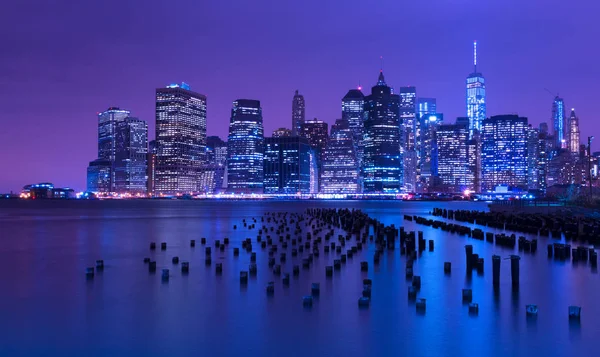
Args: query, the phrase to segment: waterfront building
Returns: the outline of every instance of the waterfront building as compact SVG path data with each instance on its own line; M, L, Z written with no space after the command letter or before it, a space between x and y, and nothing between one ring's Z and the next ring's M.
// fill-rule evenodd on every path
M148 184L147 165L148 153L148 127L146 122L135 118L129 117L118 123L115 130L116 145L115 160L113 165L114 187L113 191L117 193L144 194L147 192Z
M113 188L113 162L106 160L101 159L97 159L89 163L87 170L87 186L86 190L89 192L100 193L108 193L112 192Z
M539 170L539 158L540 154L539 135L540 137L539 129L533 128L530 124L527 130L527 188L530 190L536 190L540 189Z
M399 111L400 99L399 95L393 93L391 88L386 84L383 73L380 72L377 83L372 89L370 95L365 97L364 146L363 169L364 193L394 193L399 192L403 184L403 161L400 152L400 134Z
M349 123L346 119L338 119L332 127L329 139L323 154L322 172L320 186L320 193L330 194L355 193L359 193L359 167L353 139L354 135Z
M292 136L292 130L285 128L279 128L275 130L274 130L271 136L276 138L279 137L288 137Z
M147 192L150 194L154 194L155 183L156 163L156 157L157 151L156 140L151 140L148 145L147 166L147 178L148 176L147 185Z
M219 193L223 190L224 186L225 170L225 165L213 164L207 164L201 166L200 170L199 181L199 186L198 191L203 193L210 194L214 194Z
M400 120L401 126L400 151L403 158L404 185L414 191L417 178L417 146L416 142L417 126L416 88L412 86L400 87Z
M323 150L327 144L329 127L327 123L316 118L315 119L304 121L301 125L300 132L300 136L307 139L314 151L317 169L318 182L320 182L321 171ZM319 187L320 183L316 185Z
M468 164L467 179L467 183L468 189L472 192L481 192L481 136L479 132L475 131L473 136L467 143L467 158Z
M420 122L421 132L421 143L419 159L420 177L419 187L423 189L430 187L433 183L434 178L438 176L438 149L436 132L443 123L443 114L439 113L434 114L430 114L421 118Z
M550 157L550 153L552 150L552 145L553 139L548 140L549 134L548 136L547 124L544 132L543 129L540 125L539 137L538 135L537 164L537 178L538 180L537 189L544 193L547 187L547 174L548 164Z
M486 119L486 104L487 106L486 93L485 80L482 74L477 71L477 42L474 42L474 71L467 77L466 84L466 99L467 115L469 118L469 137L472 138L475 131L481 132L481 126L484 119Z
M264 194L305 194L310 193L311 155L311 147L307 139L299 136L286 136L282 137L275 137L265 138L264 143Z
M552 119L554 130L555 147L557 150L562 148L566 148L566 117L564 103L563 99L558 96L557 95L554 99L552 106Z
M155 177L155 193L160 194L187 194L197 191L200 168L205 161L206 143L206 124L207 102L206 96L193 91L186 83L169 85L165 88L156 88L156 137L157 149Z
M364 96L361 90L363 88L359 87L358 88L349 90L342 100L342 119L346 120L353 134L353 139L358 162L360 167L363 158L364 152L363 135L364 137Z
M114 162L115 161L116 141L116 128L118 124L130 116L130 111L121 109L116 107L112 107L107 110L98 114L98 159Z
M223 166L226 164L227 156L227 142L222 140L219 136L207 136L206 151L206 164L211 165L216 165Z
M454 125L440 125L435 132L436 136L436 141L438 161L437 170L441 183L445 186L447 191L454 192L462 192L469 188L468 175L468 126L456 124Z
M575 113L575 109L572 109L568 122L569 123L568 128L567 142L567 146L569 150L573 155L579 155L580 140L579 119Z
M55 187L52 183L45 182L43 183L32 184L24 186L19 197L27 199L75 199L76 195L74 190L68 187L64 188L59 188Z
M482 130L482 189L486 191L493 191L499 186L509 186L515 189L526 189L528 184L527 179L527 129L528 127L527 118L521 117L517 115L501 115L497 116L493 116L483 121Z
M298 136L300 132L302 123L305 121L305 100L303 95L299 94L297 89L293 98L292 105L292 136Z
M556 185L569 185L575 183L575 168L577 160L568 150L564 149L559 151L559 153L548 162L547 175L547 187L549 188Z
M227 177L228 191L235 193L263 193L263 163L264 139L262 109L259 100L239 99L233 102L229 130L227 157Z

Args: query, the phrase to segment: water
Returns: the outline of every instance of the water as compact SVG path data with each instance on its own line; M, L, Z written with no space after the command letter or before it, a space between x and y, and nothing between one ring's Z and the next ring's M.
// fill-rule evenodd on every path
M434 205L455 209L486 209L485 203L461 202L438 203L418 202L322 202L58 201L46 202L0 201L0 356L169 356L177 354L205 356L436 356L531 356L592 356L600 330L600 290L597 276L588 265L556 262L546 257L546 238L540 238L537 255L522 254L520 291L515 295L510 289L510 262L502 260L500 295L492 294L491 254L506 257L514 251L401 220L404 213L427 216ZM258 276L241 289L238 271L247 270L251 255L242 250L239 257L233 257L232 248L241 246L241 241L249 236L255 241L257 231L244 228L241 219L261 216L266 211L302 212L309 207L356 207L389 224L404 225L406 230L423 230L426 239L435 240L435 252L426 252L414 263L415 275L420 275L423 283L418 296L427 298L427 312L420 316L406 296L409 283L404 276L405 259L398 250L384 253L379 267L373 266L373 245L359 253L329 279L325 278L325 265L331 265L336 253L322 254L308 270L301 269L299 278L292 277L288 289L267 268L268 253L256 245ZM485 275L466 278L464 244L474 244L474 252L485 258ZM372 302L368 310L358 310L357 303L365 276L373 279ZM473 288L473 301L479 303L479 316L470 316L461 299L461 288ZM311 282L321 282L321 295L310 310L302 307L302 296L309 294ZM88 282L84 274L86 266L94 266L97 258L105 261L105 271ZM204 249L199 238L206 237L214 252L211 267L204 266ZM581 323L570 323L567 314L568 305L582 305ZM190 262L190 274L185 276L170 261L174 255ZM525 318L525 304L538 304L539 316L533 320ZM222 253L214 249L214 239L231 238L229 249ZM301 254L294 259L289 252L281 271L290 273L292 265L301 263ZM148 255L157 261L158 272L151 276L142 260ZM168 250L151 252L148 247L150 242L168 242ZM160 280L160 268L171 268L171 278L166 284ZM268 298L264 289L268 281L275 281L275 295ZM452 275L443 275L443 261L452 261ZM361 260L369 261L369 273L360 273ZM223 275L215 275L215 262L223 262ZM189 247L189 239L197 239L197 247Z

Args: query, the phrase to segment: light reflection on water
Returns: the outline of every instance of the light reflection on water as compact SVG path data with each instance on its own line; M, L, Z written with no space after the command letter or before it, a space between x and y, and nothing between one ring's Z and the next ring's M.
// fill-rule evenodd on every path
M522 253L520 292L510 291L510 262L502 260L500 291L496 296L492 288L491 255L510 256L511 250L401 220L404 214L428 215L433 206L444 206L454 209L486 209L486 203L480 202L232 202L160 201L42 202L0 201L2 216L0 223L0 355L113 356L132 355L161 356L182 353L206 356L273 355L300 356L369 356L373 355L454 356L473 354L491 356L564 355L593 355L594 342L600 331L596 318L600 316L598 278L588 265L546 259L546 239L541 237L536 255ZM247 270L251 257L243 251L234 259L232 249L248 236L254 240L258 231L243 228L241 221L271 211L303 211L309 207L357 207L388 224L405 225L406 230L424 230L425 238L435 240L435 252L425 251L414 264L415 274L422 277L420 296L427 298L427 313L419 316L406 294L410 282L404 276L405 261L399 250L384 252L379 267L372 264L374 245L362 250L330 279L325 279L325 266L331 264L336 254L321 254L308 271L303 268L286 289L267 267L267 253L256 244L258 273L243 290L239 283L239 270ZM485 259L485 274L466 277L464 244L472 244L475 252ZM362 279L367 276L373 280L372 304L368 310L359 310L356 302L362 291ZM479 303L479 316L470 316L461 299L461 288L473 288L473 301ZM309 293L311 282L321 282L321 295L310 310L302 307L301 297ZM96 259L105 259L105 270L91 281L84 279L85 266L93 266ZM170 261L174 255L190 262L190 274L184 277ZM206 237L214 252L211 267L204 266L204 250L199 238ZM581 323L568 322L567 305L582 305ZM152 276L141 261L148 255L157 261L158 272ZM213 239L231 238L230 247L223 253L214 248ZM532 320L525 317L525 304L538 304L539 316ZM148 251L150 241L169 243L167 251ZM296 258L289 256L281 271L291 272L291 265L301 263L301 254ZM160 268L170 267L172 276L168 284L160 281ZM275 295L268 299L264 289L268 281L275 281ZM452 275L443 275L443 261L452 261ZM223 262L223 275L215 276L213 264ZM369 260L369 273L360 273L361 260ZM189 248L189 239L197 239L197 247Z

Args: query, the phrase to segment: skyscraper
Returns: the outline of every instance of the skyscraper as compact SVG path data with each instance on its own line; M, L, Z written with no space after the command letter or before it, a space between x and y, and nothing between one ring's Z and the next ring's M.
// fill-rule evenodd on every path
M301 126L300 136L306 138L311 146L315 149L317 155L321 155L327 143L328 137L328 124L325 122L316 118L314 119L305 121Z
M89 192L102 193L107 193L112 192L113 188L113 162L106 160L101 159L97 159L89 163L87 170L87 186L86 190Z
M437 108L436 99L434 98L418 98L417 101L417 119L420 119L422 116L430 114L436 114L437 112ZM418 126L418 121L417 124Z
M118 123L115 129L116 145L114 168L114 192L121 193L142 194L147 192L148 184L147 166L148 144L148 127L146 122L135 118L129 117Z
M348 122L349 127L353 134L353 140L355 147L355 151L359 165L362 161L364 149L363 144L364 126L363 122L364 118L364 96L361 90L361 86L357 89L353 89L349 90L342 100L342 118Z
M477 71L477 42L474 42L474 72L467 77L466 84L466 97L467 115L470 121L469 126L469 137L472 138L475 131L481 131L482 122L486 117L486 98L485 81L483 75Z
M467 145L468 139L468 126L456 124L454 125L440 125L436 131L438 158L438 174L443 184L446 185L451 192L462 192L469 187L468 182L468 149Z
M148 145L147 166L147 193L153 194L155 190L155 185L156 163L156 159L157 149L156 140L151 140Z
M116 107L112 107L107 110L98 114L98 159L107 160L111 162L115 161L116 140L115 133L117 124L122 121L130 115L130 111L121 109Z
M223 166L226 164L227 156L227 142L223 141L219 136L208 136L206 144L206 164L211 165Z
M392 93L392 89L386 84L383 73L380 72L377 83L371 90L371 95L365 97L364 148L363 167L364 193L395 193L400 191L403 183L403 164L400 152L400 137L399 114L400 96Z
M155 192L162 194L177 194L194 192L198 190L199 170L205 160L206 134L206 121L207 101L204 95L191 91L190 86L183 82L181 85L173 84L166 87L156 89L156 133L157 155L155 186Z
M554 99L552 107L552 120L554 128L555 147L557 150L562 148L566 148L566 139L565 134L566 124L565 126L566 117L564 103L563 99L557 96Z
M302 123L305 121L305 101L303 95L299 94L297 89L293 98L292 107L292 135L295 136L299 135Z
M502 185L512 186L514 188L527 189L527 129L528 127L527 118L521 117L517 115L499 115L484 120L482 127L482 189L489 191L495 190L497 186Z
M264 141L262 109L258 100L239 99L234 101L230 120L228 144L227 177L228 191L239 193L263 193L263 163Z
M344 119L338 119L332 127L330 136L326 147L323 153L323 157L320 193L332 194L339 193L355 193L359 192L359 167L353 139L354 135L352 130L349 125L348 120Z
M436 114L430 114L421 118L421 138L420 163L419 161L421 185L428 186L432 184L432 179L438 176L438 154L437 131L443 122L443 114L438 113Z
M579 119L575 113L575 109L573 108L570 115L569 119L568 132L568 141L567 145L569 150L573 155L579 155L580 138L579 123Z
M417 160L418 156L416 152L417 148L416 140L417 138L417 125L416 88L412 86L400 87L400 120L402 131L401 136L400 151L403 156L403 160L404 184L414 190L417 179Z
M282 137L277 137L265 138L264 161L264 194L296 194L300 193L305 194L310 193L310 162L311 148L306 138L295 136L286 136Z
M533 190L539 189L539 152L540 148L539 143L539 138L540 134L539 129L533 128L530 124L527 130L527 185L528 189Z
M467 179L467 183L468 189L474 192L481 192L481 135L479 132L475 132L473 136L467 143L467 156L468 164Z

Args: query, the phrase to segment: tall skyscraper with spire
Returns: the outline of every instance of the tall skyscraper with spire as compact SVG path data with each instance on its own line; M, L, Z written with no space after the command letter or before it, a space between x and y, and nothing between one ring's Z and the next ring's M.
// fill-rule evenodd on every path
M466 84L466 96L467 116L469 119L469 138L473 137L475 131L480 132L482 123L486 116L486 99L485 80L482 74L477 71L477 43L475 40L474 45L474 72L467 77Z
M570 152L575 155L579 155L580 140L579 119L575 113L575 109L573 108L570 115L569 119L568 132L568 141L567 145Z
M566 117L564 104L564 100L557 95L554 99L552 109L552 118L554 130L555 148L557 149L566 148L566 135L565 137L566 129Z
M403 164L400 152L400 128L399 124L400 108L400 96L392 93L392 89L386 84L383 73L381 70L376 86L372 87L371 95L365 97L364 146L364 155L362 167L365 193L393 193L398 192L403 184Z
M300 135L300 129L302 124L305 120L305 101L303 95L302 96L297 89L293 98L292 107L292 135L296 136Z

